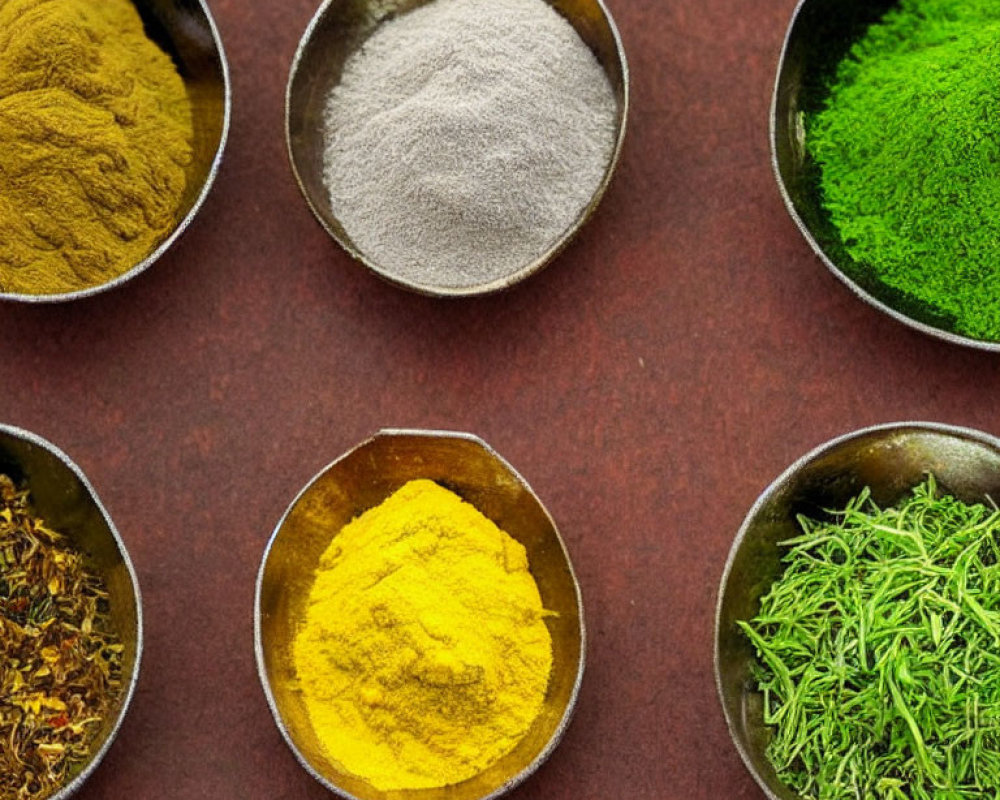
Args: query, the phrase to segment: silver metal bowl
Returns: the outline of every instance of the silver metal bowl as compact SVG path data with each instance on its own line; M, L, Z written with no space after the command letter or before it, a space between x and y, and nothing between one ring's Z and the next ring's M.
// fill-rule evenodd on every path
M0 300L34 303L51 303L79 299L107 291L123 284L143 272L163 255L186 230L202 206L218 172L228 134L231 106L231 96L228 65L221 40L206 0L133 0L152 39L172 57L185 84L192 107L194 130L192 163L187 167L187 184L177 216L179 221L168 237L140 262L105 283L70 292L51 294L0 293Z
M384 430L334 461L308 483L281 518L265 550L257 580L254 616L255 649L258 671L269 706L283 737L302 766L327 788L350 800L482 800L499 797L531 775L557 746L572 716L584 670L585 632L580 592L566 548L551 517L522 477L483 441L469 434L437 431ZM542 711L528 733L513 751L475 777L461 783L437 789L386 792L345 771L324 753L298 691L292 652L293 638L304 616L318 560L338 531L356 516L377 505L410 479L432 479L463 497L524 546L545 608L557 613L546 619L553 642L553 667Z
M65 453L37 435L15 427L0 424L0 474L5 474L17 483L26 482L30 492L32 506L51 528L65 535L74 548L83 553L88 568L103 578L108 592L111 622L124 647L122 667L122 690L115 704L95 738L89 760L75 769L69 780L50 800L63 800L74 794L94 771L112 744L127 711L137 684L143 643L143 626L141 600L137 578L126 548L111 519L83 472Z
M629 107L629 71L622 42L612 17L602 0L545 0L571 23L606 72L618 102L616 140L599 187L573 224L547 252L507 276L481 284L457 287L422 283L397 275L360 250L333 212L324 178L324 113L329 94L340 80L344 64L382 22L429 3L433 0L326 0L320 7L302 37L291 68L286 100L286 135L292 170L310 208L325 230L354 258L386 281L421 294L445 297L481 295L506 289L544 268L564 249L593 214L610 183L623 147Z
M933 312L874 279L863 265L857 263L846 251L823 205L817 179L817 167L807 155L803 117L805 109L814 109L823 98L823 85L853 44L871 24L879 21L899 0L800 0L791 19L779 61L771 108L770 129L772 164L779 188L789 213L804 237L826 267L857 296L870 305L907 326L944 341L1000 353L1000 342L985 341L954 333L946 329L946 320L934 317Z
M748 770L770 800L799 800L798 796L780 782L764 753L771 736L762 716L762 701L749 672L756 655L735 622L753 618L759 609L759 601L782 572L780 542L800 533L796 520L798 514L816 515L827 509L844 507L867 486L875 503L893 505L924 479L927 472L934 473L941 488L966 502L982 502L988 497L1000 499L1000 439L974 430L927 422L905 422L862 429L830 441L795 462L763 492L751 508L734 541L723 574L716 612L714 669L717 687L730 734Z

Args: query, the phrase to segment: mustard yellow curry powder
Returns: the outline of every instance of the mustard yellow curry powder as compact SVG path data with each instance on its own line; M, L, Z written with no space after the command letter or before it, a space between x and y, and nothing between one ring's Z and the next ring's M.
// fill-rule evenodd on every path
M105 283L143 260L176 226L192 155L193 126L191 108L183 81L170 58L146 35L139 15L130 0L0 0L0 291L38 295L69 292Z
M295 666L310 720L329 757L348 771L382 790L433 788L457 783L476 775L516 747L542 709L552 664L552 645L538 588L529 571L525 548L460 497L428 480L410 481L380 505L359 516L340 531L320 560L306 618L293 646Z

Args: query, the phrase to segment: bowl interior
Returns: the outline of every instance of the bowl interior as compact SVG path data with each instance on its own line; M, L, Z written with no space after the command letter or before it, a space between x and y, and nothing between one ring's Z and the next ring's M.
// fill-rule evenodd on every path
M192 106L194 127L193 158L187 170L188 182L178 216L183 220L198 204L205 186L214 172L215 162L225 135L227 115L227 72L212 22L206 7L197 0L134 0L146 27L147 33L173 60L185 83Z
M290 76L287 97L286 122L290 160L300 186L315 215L333 238L355 258L386 280L409 289L432 295L478 294L505 288L539 269L564 247L597 206L611 178L623 144L628 106L628 69L618 33L601 0L545 0L573 25L583 41L589 46L608 76L618 102L616 143L606 168L604 179L592 200L560 242L535 262L507 278L482 286L453 288L413 283L399 278L369 258L356 246L331 208L329 193L324 180L324 118L328 95L340 80L345 63L381 23L426 4L432 0L328 0L320 9L305 33Z
M78 471L64 461L63 457L40 440L21 431L0 426L0 473L5 474L17 483L27 482L33 509L53 529L65 534L74 547L84 554L88 568L102 577L108 590L111 622L123 645L122 682L121 692L94 741L91 761L77 767L65 789L55 797L67 796L100 759L119 725L129 702L136 675L141 645L141 629L138 593L130 563L111 521L93 490Z
M968 344L968 339L948 333L954 321L948 316L906 293L887 286L872 277L871 271L850 256L822 201L819 168L806 152L805 118L821 109L828 95L827 87L839 63L872 23L878 22L899 0L802 0L788 30L783 54L779 64L772 109L771 131L774 166L782 193L798 227L825 264L857 293L904 323L916 322L923 331Z
M376 800L389 796L420 800L444 797L461 800L486 797L518 778L551 750L568 721L583 668L583 621L576 582L565 550L549 515L518 474L479 440L469 436L412 432L383 432L327 467L296 499L277 528L263 562L258 584L257 635L259 669L280 729L304 765L328 787L362 800ZM553 642L553 668L542 712L518 747L479 776L445 789L385 793L344 771L324 754L297 689L291 645L304 614L319 558L337 531L354 517L381 502L404 483L415 478L431 478L460 495L526 547L532 574L536 578L544 607L557 613L547 621Z
M763 722L761 696L756 692L749 669L756 656L750 643L737 627L736 621L751 619L759 610L759 600L781 573L783 552L777 543L798 534L797 514L822 517L827 510L841 509L866 486L871 488L873 501L890 506L905 495L931 471L942 489L967 502L983 502L988 497L1000 500L1000 446L997 441L976 432L942 426L914 424L872 429L838 440L797 463L765 491L747 517L735 541L723 579L717 612L715 669L719 691L730 732L744 762L771 799L797 800L797 796L780 783L764 753L771 735Z

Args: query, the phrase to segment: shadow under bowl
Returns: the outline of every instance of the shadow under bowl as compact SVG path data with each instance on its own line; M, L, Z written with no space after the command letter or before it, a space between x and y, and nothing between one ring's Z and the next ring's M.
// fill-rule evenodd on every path
M404 289L431 296L452 297L482 295L506 289L544 268L566 247L593 214L610 183L624 143L629 106L629 71L622 41L612 17L602 0L544 0L571 24L596 57L607 76L617 100L616 137L602 179L590 201L556 243L530 263L501 278L476 285L448 286L416 281L400 275L378 263L356 245L332 209L329 190L324 179L325 111L330 93L340 81L345 64L381 24L434 0L325 0L304 33L291 67L286 100L286 134L291 167L308 205L322 226L351 256L381 278Z
M847 251L839 233L823 203L818 166L807 153L804 116L819 110L827 97L829 81L853 44L891 9L898 5L898 0L800 0L788 28L779 62L771 107L770 126L772 165L783 200L793 220L813 250L828 269L864 302L913 329L948 342L1000 353L1000 342L986 341L951 332L951 319L930 306L877 280L867 266L856 261Z
M122 666L122 691L94 739L90 759L75 768L66 784L48 800L64 800L74 794L95 770L112 744L127 711L137 684L143 641L142 609L137 578L125 546L95 491L79 467L58 448L35 434L15 427L0 424L0 471L19 485L26 482L32 507L50 528L63 534L74 548L83 554L87 568L102 578L108 591L111 624L124 646Z
M219 169L228 134L231 109L231 95L228 65L221 40L206 0L132 0L142 18L148 36L171 57L185 85L191 105L193 123L192 160L187 169L187 183L177 214L178 222L169 235L146 257L126 271L101 284L69 292L50 294L0 293L0 300L34 303L52 303L74 300L99 294L121 285L142 273L162 256L188 228L205 201Z
M580 592L567 551L552 519L523 478L482 440L469 434L435 431L383 430L324 468L300 493L279 522L265 550L257 580L254 618L255 648L259 677L279 730L301 765L325 787L351 800L477 800L499 797L531 775L555 749L572 716L584 670L585 632ZM553 666L542 711L517 748L478 775L464 782L438 789L382 791L344 770L325 753L299 693L292 654L293 640L304 617L320 557L340 529L358 515L379 504L408 481L420 478L430 479L460 495L526 548L532 576L536 580L544 608L556 613L546 619L553 643Z
M717 687L730 735L747 768L770 800L799 800L797 795L781 783L764 753L772 735L763 720L762 699L753 682L750 669L756 658L752 645L735 624L739 620L751 620L759 611L761 599L783 572L783 550L778 543L801 533L796 520L798 514L820 518L825 510L842 508L868 486L873 501L884 507L894 505L931 472L942 490L970 504L1000 497L1000 439L969 429L927 422L903 422L862 429L827 442L793 464L763 492L751 508L732 545L721 582L716 613L714 669Z

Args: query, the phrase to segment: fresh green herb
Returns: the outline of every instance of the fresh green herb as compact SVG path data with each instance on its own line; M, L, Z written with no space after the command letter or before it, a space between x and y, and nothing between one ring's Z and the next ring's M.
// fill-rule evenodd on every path
M800 517L801 535L784 542L786 570L766 595L754 620L738 623L757 651L754 677L763 696L764 720L774 732L766 753L782 782L808 800L967 800L1000 797L1000 514L994 506L968 504L939 492L932 475L893 508L879 509L866 490L824 521Z
M878 23L870 27L835 70L825 107L806 116L807 148L818 169L822 201L844 250L855 263L844 267L862 281L889 287L884 293L898 299L889 301L911 315L981 340L1000 340L1000 79L1000 5L993 0L903 0Z
M110 626L108 596L100 579L85 569L83 556L31 511L27 489L18 489L6 475L0 475L0 800L33 800L50 796L71 777L74 768L90 758L92 741L121 691L122 646Z

